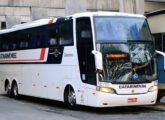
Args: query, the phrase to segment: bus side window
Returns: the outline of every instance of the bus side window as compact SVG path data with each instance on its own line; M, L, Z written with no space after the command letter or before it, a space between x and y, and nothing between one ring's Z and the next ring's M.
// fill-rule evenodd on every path
M29 45L30 49L32 49L36 48L37 44L37 36L36 32L31 32L30 35L30 47Z
M42 44L43 34L41 30L38 30L37 33L37 48L41 48L42 46Z
M21 33L20 37L21 35L20 44L20 49L28 49L29 48L30 36L30 35L28 31L25 31L21 32Z
M19 33L15 32L14 32L12 36L13 38L12 37L13 41L12 49L15 50L19 50L20 49L19 46L19 42L20 40L19 35L20 37Z
M59 45L73 45L73 21L68 21L70 22L61 23L59 26L59 32L60 36L59 41Z
M49 33L48 29L45 29L44 32L44 43L43 47L48 47L49 45Z
M37 29L36 36L36 40L37 48L42 48L47 47L49 42L48 43L49 39L49 35L47 30L44 30L45 28L43 30L42 26L38 31ZM41 28L42 28L42 29L41 30Z
M3 42L2 47L3 52L4 51L8 51L9 49L9 36L5 34L3 35L2 36Z
M14 35L13 34L9 34L9 38L8 36L9 40L8 46L9 44L9 50L12 51L13 49L14 36L13 38Z
M50 37L49 41L49 45L52 46L57 46L58 44L58 25L55 24L49 27L49 37Z

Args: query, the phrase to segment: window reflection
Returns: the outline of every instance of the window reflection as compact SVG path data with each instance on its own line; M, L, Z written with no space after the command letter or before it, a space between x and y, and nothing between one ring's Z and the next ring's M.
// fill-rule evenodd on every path
M126 17L112 17L98 16L96 17L95 15L94 20L95 29L96 39L98 41L113 41L120 40L124 41L137 40L152 40L148 25L145 19L146 18Z
M157 75L156 62L154 49L152 44L135 44L129 43L131 44L101 44L97 45L97 49L101 51L103 56L103 71L102 76L103 76L102 80L114 83L117 82L145 82L155 80L157 79ZM136 75L137 79L134 78L134 75ZM108 58L107 56L108 53Z

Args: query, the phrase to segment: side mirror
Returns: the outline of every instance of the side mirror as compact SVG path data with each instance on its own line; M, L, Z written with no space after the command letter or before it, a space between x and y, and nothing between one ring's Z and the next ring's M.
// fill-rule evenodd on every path
M156 49L156 53L162 55L164 58L164 70L165 68L165 53L160 51L157 51Z
M93 50L92 53L93 55L94 53L95 59L96 68L99 70L103 70L103 64L102 57L102 53L98 51Z

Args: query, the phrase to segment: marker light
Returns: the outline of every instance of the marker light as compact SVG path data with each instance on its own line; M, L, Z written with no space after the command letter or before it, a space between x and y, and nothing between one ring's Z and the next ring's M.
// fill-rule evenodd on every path
M113 88L104 87L98 87L98 91L106 93L113 93L114 95L115 91Z
M102 73L104 71L99 69L98 70L97 69L98 73Z
M157 91L158 90L158 86L156 85L152 86L151 86L148 91L151 92Z
M124 54L106 54L106 58L123 58L127 56Z

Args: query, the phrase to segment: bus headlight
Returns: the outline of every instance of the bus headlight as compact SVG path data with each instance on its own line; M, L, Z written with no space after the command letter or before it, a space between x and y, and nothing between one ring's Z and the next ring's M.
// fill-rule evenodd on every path
M153 92L158 90L158 86L157 85L153 85L155 86L151 86L149 89L149 92Z
M101 92L108 93L114 93L112 94L116 93L114 89L113 88L103 87L98 87L98 89L97 90Z

